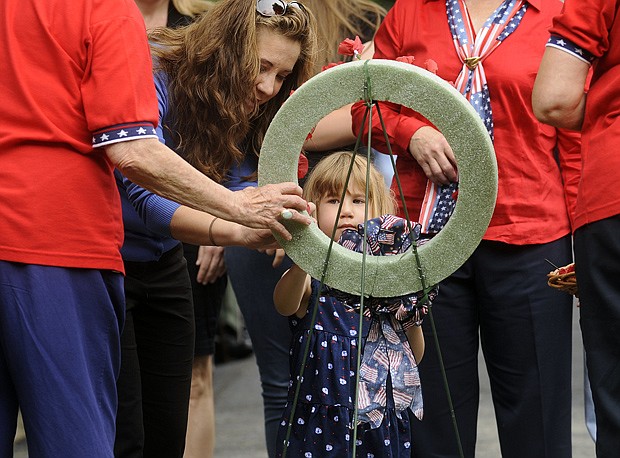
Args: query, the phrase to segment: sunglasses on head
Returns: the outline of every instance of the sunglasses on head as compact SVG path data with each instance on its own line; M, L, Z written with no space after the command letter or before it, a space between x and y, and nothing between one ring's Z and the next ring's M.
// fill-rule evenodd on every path
M304 8L302 4L295 1L290 2L286 2L283 0L257 0L256 5L256 11L261 15L265 17L270 17L278 15L285 15L287 10L289 6L295 8L302 9L303 11Z

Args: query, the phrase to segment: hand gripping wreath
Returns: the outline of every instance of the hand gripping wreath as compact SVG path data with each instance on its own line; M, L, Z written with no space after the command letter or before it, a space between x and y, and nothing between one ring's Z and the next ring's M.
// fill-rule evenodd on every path
M322 117L347 104L364 100L366 87L370 84L372 100L395 102L421 113L441 131L453 149L459 170L459 193L454 212L445 227L428 243L418 248L419 260L427 285L437 284L461 266L475 250L487 228L493 212L497 191L497 168L492 142L481 120L467 100L451 85L427 71L406 63L384 60L352 62L334 67L315 76L299 88L281 107L266 133L258 165L259 185L297 180L297 167L299 154L307 135ZM304 226L288 221L283 222L294 237L290 242L279 238L279 242L293 261L314 278L321 278L324 272L324 284L355 295L362 295L361 276L364 270L364 296L386 297L410 294L423 289L416 258L411 251L395 256L371 256L365 258L366 268L362 269L363 256L333 243L328 263L325 267L330 241L315 224Z

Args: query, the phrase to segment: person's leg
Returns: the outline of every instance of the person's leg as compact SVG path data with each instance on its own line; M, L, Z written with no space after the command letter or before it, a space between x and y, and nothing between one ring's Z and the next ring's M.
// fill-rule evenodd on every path
M586 427L591 438L596 442L596 420L592 395L591 387L588 375L587 366L585 359L585 351L584 353L584 377L583 375L584 383L584 415L585 419Z
M0 331L0 431L0 456L5 457L10 457L13 453L13 443L16 432L18 412L18 404L17 397L9 369L5 357L7 350L7 343L2 337L3 333ZM2 314L2 309L6 308L7 299L3 296L5 291L0 287L0 330L4 328L6 326L4 314Z
M465 456L469 458L474 458L477 427L477 419L479 399L478 360L479 339L478 334L478 313L472 275L471 260L445 280L440 283L438 296L432 306L432 312L454 407L461 441ZM422 422L411 416L412 438L412 455L419 458L440 457L459 457L459 451L448 402L431 324L431 319L428 315L423 322L424 335L426 344L425 355L419 366L424 404L424 414Z
M198 457L207 458L213 457L215 446L215 417L213 387L213 354L208 355L195 356L193 366L190 398L189 417L187 433L187 443L184 456L186 458Z
M140 369L144 435L144 457L181 458L184 451L194 346L194 331L193 308L189 278L182 250L180 245L162 256L158 262L140 263L126 262L126 278L125 289L128 305L132 305L132 315ZM117 435L128 435L127 431L119 431ZM125 389L134 389L125 385Z
M159 262L160 266L150 272L149 283L149 303L143 314L134 314L134 326L136 331L141 372L145 438L144 457L174 458L183 456L188 415L195 332L191 287L182 248L180 246L163 255Z
M288 258L277 269L271 266L273 258L253 250L237 247L228 247L226 251L226 263L230 279L249 333L260 374L264 409L266 442L269 456L274 458L278 426L286 404L289 378L289 353L291 334L287 318L278 314L273 303L273 291L278 280L291 264Z
M117 400L115 383L120 363L120 331L124 317L124 301L122 289L122 276L116 273L86 269L71 269L0 262L0 339L6 364L4 374L8 370L22 411L31 458L56 456L69 458L98 457L111 458L113 449Z
M599 458L617 457L620 449L620 283L620 238L620 215L590 224L576 230L575 237L576 272L579 290L580 308L580 320L589 378L590 379L596 419L596 453Z
M121 335L121 370L117 381L118 399L118 407L116 419L116 434L114 448L114 456L125 458L142 458L144 446L144 435L140 365L137 350L136 338L133 321L133 309L128 309L126 313L125 325ZM132 290L132 280L127 278L126 292Z
M227 283L227 276L223 276L213 283L204 285L197 282L198 267L196 263L198 251L198 246L184 244L184 253L192 286L196 332L195 349L192 372L188 422L184 458L210 458L214 455L215 443L215 419L213 389L213 357L215 349L215 336L224 293Z
M548 287L546 275L550 268L545 258L561 266L571 262L570 238L566 237L557 241L540 245L517 246L483 241L477 251L476 262L477 289L480 300L480 331L482 347L489 374L502 454L503 458L530 457L565 458L571 456L571 384L572 296Z

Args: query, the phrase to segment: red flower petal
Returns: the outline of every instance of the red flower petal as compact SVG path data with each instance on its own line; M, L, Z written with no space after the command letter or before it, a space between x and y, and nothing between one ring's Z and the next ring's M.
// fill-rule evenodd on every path
M321 71L324 71L342 64L344 63L343 61L339 61L337 62L332 62L324 66L323 66Z
M438 69L438 65L437 64L434 60L430 59L427 59L424 64L424 65L426 69L427 70L435 74L437 74Z
M299 180L300 179L304 178L308 171L309 165L308 160L302 152L299 157L298 166L298 170L297 175Z
M363 44L357 35L354 40L347 38L340 43L338 47L338 54L344 55L348 55L353 56L362 52L363 48Z
M409 56L401 56L396 58L396 62L397 61L405 63L408 63L413 65L415 60L415 57L413 56L407 55Z

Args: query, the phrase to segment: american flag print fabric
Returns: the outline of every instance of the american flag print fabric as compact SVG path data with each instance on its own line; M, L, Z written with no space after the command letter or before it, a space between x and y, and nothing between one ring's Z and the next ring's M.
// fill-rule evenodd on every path
M383 421L385 410L387 406L386 391L388 376L391 381L394 406L398 416L409 408L418 419L422 419L423 411L422 389L415 359L401 324L391 314L381 314L374 317L371 322L371 328L365 344L360 367L359 393L357 401L359 422L369 423L372 428L378 428Z
M452 214L456 205L456 201L458 190L458 183L450 183L449 185L441 186L436 185L430 181L428 181L420 215L420 222L422 234L436 234L446 225L448 220Z
M463 65L454 85L470 103L481 118L492 140L494 139L494 126L490 95L483 63L486 58L506 39L517 29L528 7L524 0L505 0L486 21L479 31L475 31L464 0L446 0L446 9L448 22L457 54ZM443 228L454 211L458 187L458 182L447 185L439 185L428 181L420 217L423 233L434 234Z
M350 229L343 231L338 243L348 249L359 253L363 252L364 238L366 232L367 247L367 253L374 256L378 256L402 254L409 250L413 243L421 245L428 240L421 238L421 227L419 223L408 221L395 215L388 214L368 220L365 225L360 224L356 230ZM422 291L408 295L384 298L372 297L365 298L365 309L363 313L370 318L379 313L392 314L401 324L405 330L413 326L420 326L427 312L429 304L433 301L437 294L437 288L431 288L425 295ZM360 312L360 297L326 286L326 290L346 306Z
M484 123L493 140L493 119L487 80L483 65L484 61L519 25L529 5L523 0L505 0L487 20L478 32L475 31L464 0L446 0L446 7L449 27L452 33L454 46L463 66L455 82L455 86L470 102Z
M378 428L383 422L387 406L386 389L389 378L392 386L393 401L397 416L410 407L415 416L421 419L423 414L423 407L421 386L415 359L404 331L412 326L421 324L430 304L437 294L437 289L432 289L426 296L422 293L415 293L408 296L385 298L368 297L365 303L364 315L371 320L369 333L364 346L360 368L359 394L357 400L360 422L369 424L371 429ZM368 221L364 224L360 224L357 230L345 230L337 243L357 252L362 252L365 234L368 254L378 256L402 254L420 241L420 224L389 214ZM346 307L360 312L360 297L341 292L332 288L326 287L329 294L341 301Z
M596 58L597 57L586 50L571 41L564 38L560 36L555 35L551 35L546 45L548 47L554 47L561 50L569 53L575 57L590 65L593 63Z

